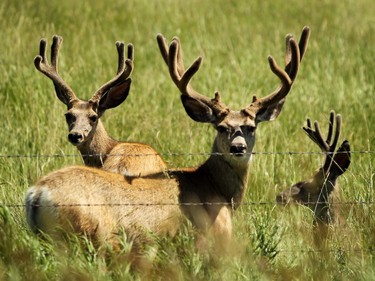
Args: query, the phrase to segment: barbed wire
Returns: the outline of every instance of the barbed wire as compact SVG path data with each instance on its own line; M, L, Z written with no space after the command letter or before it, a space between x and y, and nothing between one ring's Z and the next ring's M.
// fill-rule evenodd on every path
M259 201L255 202L248 201L248 202L235 203L221 202L196 202L162 203L164 202L154 203L147 202L141 203L109 203L99 204L95 203L79 204L56 204L48 206L43 206L33 205L36 207L88 207L113 206L111 207L140 206L149 207L156 206L204 206L211 205L244 206L285 205L274 201L264 202ZM173 153L151 154L87 154L83 155L79 154L42 154L16 155L6 154L0 155L0 158L53 158L76 157L90 157L105 156L109 157L130 156L154 156L158 155L163 156L200 156L223 155L232 155L232 153L214 153L198 152L196 153ZM249 155L324 155L338 153L348 153L347 151L339 152L304 151L281 151L277 152L257 152L245 153ZM328 205L375 205L375 201L342 201L340 202L329 202ZM8 203L4 204L0 203L0 207L19 208L23 208L27 206L24 204L12 204ZM375 154L375 151L369 150L354 150L349 153L356 154ZM304 204L327 204L327 202L308 202Z
M247 201L239 203L223 202L181 202L175 203L165 202L152 203L148 202L132 203L88 203L66 204L53 204L47 205L33 204L30 206L37 207L53 208L56 207L132 207L137 206L144 207L148 207L179 206L236 206L263 206L267 205L276 206L286 206L294 204L290 203L285 204L272 201ZM340 202L314 202L296 203L296 205L306 205L311 204L318 205L322 204L335 205L375 205L375 201L342 201ZM26 204L4 204L0 203L0 207L15 208L22 208L26 207Z
M359 253L368 252L366 253L371 254L375 253L375 249L369 248L361 248L347 249L343 249L339 247L340 248L334 249L335 248L329 249L322 249L302 250L303 249L295 250L285 250L281 249L279 250L275 250L279 253L284 253L288 254L297 253L319 253L317 254L324 253L347 253L345 254L352 253Z
M209 156L218 155L216 156L225 155L234 155L231 153L226 153L198 152L188 153L182 152L180 153L166 153L152 154L154 153L146 154L141 153L121 154L76 154L78 153L70 154L4 154L0 155L0 158L54 158L77 157L118 157L123 156L132 157L155 156L157 155L165 157L195 156ZM272 152L262 151L258 152L244 153L244 155L324 155L349 153L354 154L375 154L375 151L369 150L353 150L351 151L330 152L312 151L284 151Z

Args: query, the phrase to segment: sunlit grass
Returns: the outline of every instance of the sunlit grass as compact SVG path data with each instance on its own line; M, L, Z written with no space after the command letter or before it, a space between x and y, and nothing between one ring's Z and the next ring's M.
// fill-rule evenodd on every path
M311 40L299 74L279 118L271 123L260 124L257 133L256 152L320 151L300 130L308 116L318 120L326 128L330 109L343 115L342 139L348 139L354 151L375 151L374 89L375 85L375 32L374 2L369 0L319 1L306 3L302 1L174 1L170 0L156 1L11 1L5 0L0 6L1 41L0 48L0 128L0 204L22 205L25 191L40 177L63 166L82 163L77 150L67 142L67 130L64 118L65 106L56 98L52 83L33 68L33 59L38 52L39 40L44 36L50 43L54 34L63 35L64 41L60 56L60 73L81 98L89 99L97 88L111 78L116 72L116 40L131 42L135 45L135 67L131 92L125 104L104 114L103 120L108 132L116 139L148 143L157 149L172 167L195 166L206 158L199 153L210 152L214 131L209 125L195 123L189 119L181 105L178 91L171 81L158 50L155 38L160 31L170 40L175 34L181 38L185 62L189 65L199 54L204 57L203 65L192 81L194 88L212 98L215 90L219 90L225 103L236 110L250 103L253 95L267 95L277 86L278 81L268 68L267 57L271 53L281 65L284 53L284 36L289 32L298 37L304 25L311 26ZM195 251L192 230L187 227L175 238L161 240L153 271L147 278L154 280L268 280L370 280L375 278L374 264L375 220L373 204L343 205L345 227L335 226L324 250L315 247L312 234L312 214L305 207L283 208L272 204L277 193L294 183L311 176L322 160L319 154L258 154L253 157L247 194L245 201L251 204L240 207L234 215L234 252L214 263L206 255ZM55 242L38 239L26 226L23 207L0 208L0 280L130 280L143 278L131 272L125 260L115 254L106 261L83 237L72 237L66 250L58 249ZM353 153L351 167L339 180L344 202L374 202L374 153ZM53 154L70 155L66 157L44 157ZM171 156L171 152L186 155ZM31 154L35 157L18 157ZM256 202L272 202L263 205Z

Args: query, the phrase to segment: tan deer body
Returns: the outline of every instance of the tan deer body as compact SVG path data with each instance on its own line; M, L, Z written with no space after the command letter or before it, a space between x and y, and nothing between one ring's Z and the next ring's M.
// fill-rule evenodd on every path
M121 176L91 168L72 167L53 172L30 188L26 196L28 222L34 230L56 229L62 216L59 205L69 202L74 207L64 206L64 216L77 232L99 234L104 237L115 233L116 228L123 227L136 243L142 243L143 237L138 231L134 233L134 229L146 229L158 234L172 233L179 228L181 224L171 222L181 221L182 217L189 219L196 228L201 238L198 243L208 237L213 239L217 248L227 246L232 234L232 211L240 205L245 194L248 182L250 156L255 142L255 132L259 122L272 120L277 117L299 69L300 61L306 49L310 30L306 27L302 34L299 47L291 36L287 36L287 57L285 70L281 69L272 58L269 59L271 70L282 80L282 85L276 91L261 99L253 98L253 102L240 111L234 111L222 104L218 92L212 100L192 90L189 81L199 68L201 59L197 59L190 68L184 71L179 40L175 38L168 49L165 38L158 34L158 43L164 59L169 67L171 76L181 92L181 99L187 113L194 121L212 124L217 131L212 150L212 155L199 167L168 171L163 173L138 178L123 180ZM79 206L99 203L108 204L102 208ZM110 206L122 202L130 202L135 204L130 206ZM102 222L97 222L99 216L107 217ZM65 199L65 194L69 194L69 201ZM84 225L79 221L89 221ZM166 226L160 224L165 220ZM82 192L79 187L84 185ZM116 207L116 211L109 210ZM99 231L101 226L105 229Z
M27 203L28 207L50 206L48 207L41 207L40 211L27 210L28 215L35 214L27 217L29 224L48 233L57 225L66 230L71 230L81 233L85 233L96 240L110 239L118 229L119 225L126 229L142 227L146 230L150 230L156 233L168 233L172 234L176 231L179 210L178 203L178 189L175 181L162 176L151 179L134 178L131 185L122 175L84 166L71 166L54 172L43 178L33 187L29 189L28 198L33 200L33 205ZM160 193L164 195L160 201ZM166 205L152 205L161 203ZM151 214L153 219L149 220Z
M67 107L68 109L65 115L69 130L68 138L71 143L77 147L83 158L85 165L93 167L103 168L109 171L120 173L130 177L151 174L164 171L166 166L159 154L151 147L145 144L140 143L122 142L115 140L108 135L100 119L105 110L116 107L126 100L128 95L131 83L130 75L133 68L133 56L134 50L131 44L128 45L128 57L125 61L124 52L124 43L120 42L116 43L118 54L118 66L117 75L111 80L99 88L90 100L86 101L79 99L66 82L62 79L58 73L58 55L59 49L62 43L62 37L58 36L54 36L51 48L51 64L48 63L46 55L46 40L42 39L40 42L40 54L35 58L34 62L37 69L48 77L53 81L57 96Z

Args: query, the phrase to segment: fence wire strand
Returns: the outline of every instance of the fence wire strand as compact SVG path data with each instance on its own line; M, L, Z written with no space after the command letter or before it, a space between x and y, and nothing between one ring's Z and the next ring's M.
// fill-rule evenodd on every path
M273 208L277 206L284 207L287 205L292 205L292 203L282 204L275 201L248 201L240 203L220 202L180 202L176 203L160 202L153 203L147 202L121 203L107 203L99 204L95 203L75 204L31 205L34 207L45 207L49 208L70 207L87 207L91 208L100 207L171 207L176 206L180 207L187 206L222 206L237 207L241 206L248 207L255 207L270 206ZM23 154L19 155L13 154L0 154L0 159L32 159L45 158L90 157L126 157L124 156L135 157L154 156L158 154L88 154L84 155L78 154ZM292 155L325 155L339 153L348 153L347 151L341 152L304 151L283 151L271 152L263 151L257 152L246 153L256 156L259 155ZM336 253L340 252L349 253L366 253L371 255L375 253L375 249L356 248L354 249L329 249L300 250L300 252L315 254L328 253ZM214 153L199 152L195 153L162 153L157 155L164 157L204 156L208 157L214 155L223 155L226 153ZM358 206L362 205L371 206L375 205L375 201L369 200L360 200L356 201L329 202L328 205L354 206ZM26 204L17 204L0 202L0 208L18 208L22 209L26 208ZM375 151L369 150L351 150L350 154L358 154L362 155L366 154L371 155L375 154ZM320 204L327 204L327 202L308 202L304 204L297 203L296 205L300 205L315 204L316 206ZM294 253L297 251L281 249L277 252L287 254Z
M282 207L290 205L294 203L289 203L285 204L269 201L260 201L256 202L249 201L245 202L238 203L222 202L186 202L172 203L162 202L152 203L148 202L130 203L91 203L69 204L59 204L47 205L33 204L32 207L44 207L48 208L63 207L133 207L137 206L144 207L150 207L183 206L229 206L233 207L246 206L280 206ZM318 205L322 205L327 204L332 206L337 205L375 205L375 201L342 201L340 202L305 202L304 204L296 203L294 204L300 205L307 205L311 204ZM24 204L1 204L0 202L0 207L15 208L23 208L27 206Z
M77 157L102 157L104 156L109 157L116 157L125 156L130 157L153 156L158 155L164 157L169 157L192 156L201 156L224 155L232 155L232 153L218 153L206 152L186 153L183 152L179 153L171 153L149 154L142 154L138 153L126 154L67 154L4 154L0 155L0 158L54 158ZM358 154L375 154L375 151L369 150L351 150L353 151L332 152L310 151L283 151L273 152L261 151L257 152L245 153L245 155L324 155L345 153Z
M225 202L211 202L187 203L189 202L181 203L165 203L161 202L155 203L146 202L142 203L114 203L98 204L94 203L80 204L63 204L47 206L35 206L38 207L61 207L65 206L78 207L91 207L110 206L114 207L137 206L151 207L154 206L198 206L217 205L237 207L238 206L262 206L269 205L273 206L280 205L284 205L279 203L270 201L270 202L250 202L243 202L234 204ZM104 156L109 157L132 156L156 156L156 155L173 157L182 156L200 156L223 155L231 155L231 153L214 153L198 152L196 153L173 153L151 154L87 154L83 155L79 154L38 154L20 155L4 154L0 155L0 159L3 158L7 159L12 158L54 158L77 157L102 157ZM348 153L347 151L339 152L306 151L283 151L273 152L262 151L258 152L252 152L246 154L257 155L323 155L339 153ZM330 202L329 205L374 205L375 201L342 201L340 202ZM0 202L0 207L17 208L25 208L26 204L12 204L6 203L4 204ZM371 155L375 154L375 151L369 150L351 150L350 154L367 154ZM308 202L305 204L327 204L327 202Z

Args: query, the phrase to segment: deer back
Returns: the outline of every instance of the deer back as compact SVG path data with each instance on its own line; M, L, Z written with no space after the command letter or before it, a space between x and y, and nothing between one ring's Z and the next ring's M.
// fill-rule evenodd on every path
M122 227L130 237L137 237L142 238L141 232L150 232L162 235L168 234L173 235L178 228L181 215L179 204L179 191L177 182L162 175L148 179L136 178L129 182L122 175L84 166L72 166L55 171L44 177L28 190L26 197L27 222L34 231L41 231L48 234L60 234L60 230L79 233L85 233L95 241L113 240L115 235Z

